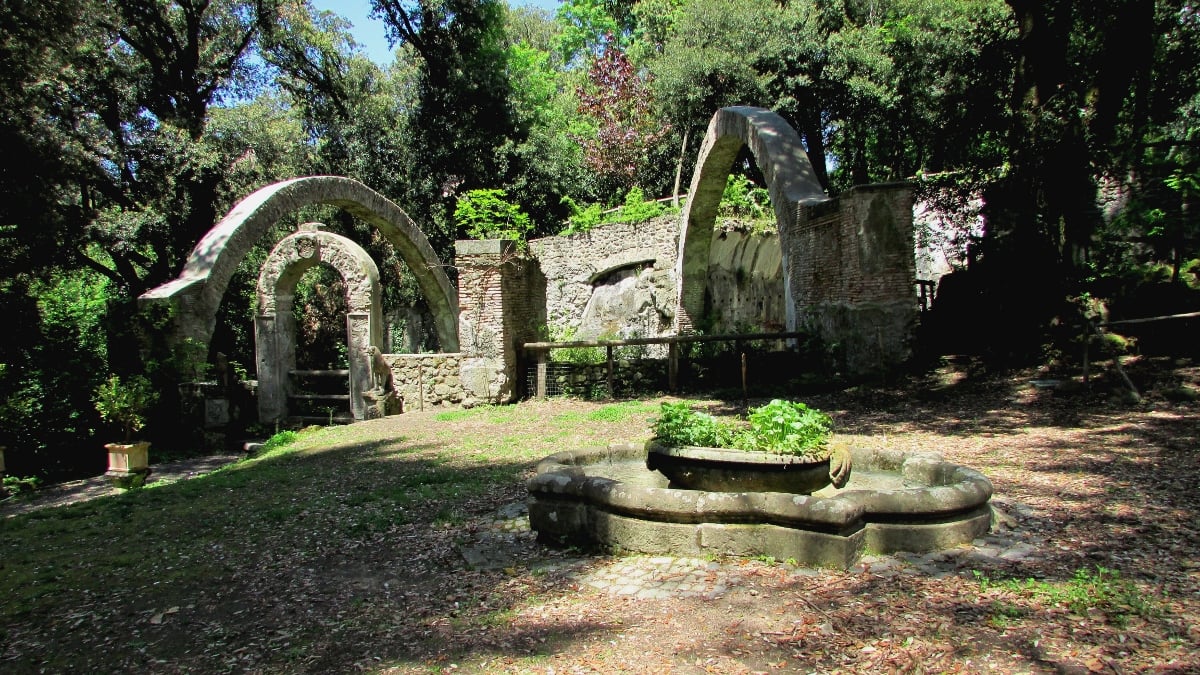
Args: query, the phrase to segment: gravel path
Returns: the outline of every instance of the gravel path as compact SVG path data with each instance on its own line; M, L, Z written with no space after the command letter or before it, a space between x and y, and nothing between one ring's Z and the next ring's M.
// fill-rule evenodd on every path
M103 474L89 478L54 484L35 492L16 495L0 501L0 516L7 518L20 514L47 508L56 507L122 493L122 489L113 487ZM239 460L244 455L232 454L221 454L151 465L150 482L174 482L205 474L225 465Z

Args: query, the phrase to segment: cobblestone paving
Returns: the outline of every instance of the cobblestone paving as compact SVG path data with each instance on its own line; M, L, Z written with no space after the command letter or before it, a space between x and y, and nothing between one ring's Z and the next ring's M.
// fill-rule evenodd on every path
M580 575L577 580L584 585L619 596L627 596L643 599L663 599L673 597L701 597L707 599L719 598L726 593L731 580L728 572L721 563L691 558L664 556L645 557L636 556L619 559L607 565Z

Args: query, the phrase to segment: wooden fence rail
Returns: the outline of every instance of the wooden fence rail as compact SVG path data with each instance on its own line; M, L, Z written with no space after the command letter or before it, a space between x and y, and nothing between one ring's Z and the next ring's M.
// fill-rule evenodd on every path
M1200 317L1200 312L1192 312L1178 314L1130 319L1125 319L1093 323L1089 320L1085 323L1083 339L1083 379L1085 386L1090 380L1090 357L1089 348L1090 336L1093 332L1098 336L1102 336L1101 329L1109 326L1147 323L1168 320ZM1118 353L1113 359L1114 365L1124 381L1136 398L1140 398L1140 394L1132 381L1125 372L1120 362L1120 356Z
M606 348L608 398L614 398L614 347L664 344L668 345L668 386L671 392L676 392L678 385L679 345L684 344L708 342L733 342L737 343L756 340L784 340L805 337L810 333L798 331L782 332L712 335L681 335L615 340L572 341L566 342L537 342L525 343L521 346L527 351L537 353L537 363L536 396L540 399L546 398L548 352L556 349L602 347Z

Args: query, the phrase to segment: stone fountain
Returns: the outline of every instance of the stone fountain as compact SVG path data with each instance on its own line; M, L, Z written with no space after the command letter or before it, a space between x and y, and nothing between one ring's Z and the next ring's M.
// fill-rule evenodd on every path
M990 481L979 472L944 460L937 453L906 453L884 450L850 450L854 471L844 488L826 487L807 495L796 492L762 492L683 489L676 487L660 472L647 467L648 443L616 443L601 447L560 452L543 460L528 485L530 525L543 541L609 547L652 554L766 556L808 565L848 568L865 552L884 554L903 551L926 552L968 543L987 532L992 521Z

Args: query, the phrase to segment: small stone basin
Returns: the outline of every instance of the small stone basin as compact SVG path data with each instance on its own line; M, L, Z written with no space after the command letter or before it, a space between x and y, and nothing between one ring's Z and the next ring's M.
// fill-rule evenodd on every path
M670 480L670 487L723 492L782 492L809 494L830 484L829 459L815 460L805 457L719 448L696 447L692 446L670 447L652 441L647 444L646 468L660 472Z
M987 532L991 524L991 482L977 471L945 461L939 454L857 449L850 450L854 471L844 489L824 488L810 495L776 491L761 492L677 489L659 472L646 469L646 443L614 443L607 446L560 452L543 460L528 483L530 524L544 542L599 546L654 554L764 556L810 565L849 568L863 553L926 552L968 543Z

